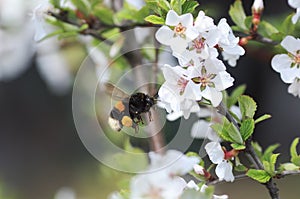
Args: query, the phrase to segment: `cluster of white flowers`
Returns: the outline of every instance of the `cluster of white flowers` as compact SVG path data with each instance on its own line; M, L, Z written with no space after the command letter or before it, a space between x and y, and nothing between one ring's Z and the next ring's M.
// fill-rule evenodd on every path
M209 100L214 107L218 106L222 100L222 91L233 85L234 80L226 70L226 67L222 61L217 58L219 54L217 49L221 50L223 59L228 61L229 65L234 66L241 55L245 53L244 49L239 44L239 38L235 37L230 27L224 18L215 26L213 19L205 15L204 11L200 11L195 21L190 13L179 16L171 9L166 16L165 26L163 26L157 31L156 36L157 40L161 43L171 47L173 56L177 58L180 65L175 67L165 65L162 69L166 81L161 87L158 94L164 106L169 113L172 112L178 115L182 115L187 119L191 112L198 112L199 108L197 101L204 99Z
M296 23L300 17L300 0L288 0L288 4L292 7L296 9L296 14L292 17L292 21L295 25Z
M281 43L281 46L287 50L289 52L286 54L279 54L274 56L271 62L271 64L273 68L276 72L280 73L281 79L286 83L291 84L288 89L288 92L294 95L295 96L299 96L300 98L300 40L299 38L295 38L292 36L286 36Z
M191 157L187 156L180 152L175 150L169 150L163 155L152 152L149 153L150 163L151 163L145 173L137 175L131 179L130 186L130 199L148 199L153 198L176 199L180 197L186 189L194 189L198 191L204 192L206 187L204 184L201 188L193 181L186 182L184 178L180 177L185 175L194 169L199 172L199 167L202 168L199 164L200 160L198 157ZM123 199L123 196L118 192L114 192L110 197L110 199ZM228 198L228 196L225 195L221 196L214 196L215 199L220 198Z

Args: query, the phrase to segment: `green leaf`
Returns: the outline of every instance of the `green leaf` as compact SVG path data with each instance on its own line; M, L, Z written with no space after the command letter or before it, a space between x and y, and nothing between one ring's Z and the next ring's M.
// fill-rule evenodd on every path
M297 152L297 146L299 142L299 138L295 138L291 145L290 150L291 158L291 162L295 164L296 166L300 166L300 157Z
M154 15L150 15L148 16L144 19L144 20L150 23L155 24L164 24L165 22L166 21L162 18L158 16Z
M253 142L251 143L253 148L254 148L255 152L259 157L261 160L262 156L262 149L260 145L256 142Z
M222 139L230 142L235 143L242 145L243 145L243 140L240 134L240 133L237 128L224 117L222 119L222 123L218 123L211 125L211 127Z
M61 0L50 0L50 3L56 8L60 8L61 5L60 4Z
M229 98L228 96L227 103L227 107L229 108L237 103L239 97L244 93L246 89L246 85L241 85L239 86L233 90L230 96Z
M90 4L89 6L88 1L80 0L71 0L71 1L74 5L79 10L85 14L87 17L90 11Z
M258 32L267 37L269 37L274 34L278 33L279 31L278 29L268 22L264 21L261 21L258 29Z
M189 13L193 13L197 6L199 6L198 2L194 1L186 1L182 6L182 14Z
M245 141L253 134L255 125L254 124L254 120L252 119L247 119L243 121L240 127L240 132L243 139Z
M285 163L280 166L280 167L284 169L282 170L291 171L295 171L300 169L299 166L294 165L296 164L290 163Z
M256 102L250 97L245 95L243 95L238 98L238 101L239 105L242 115L242 119L244 120L248 118L253 118L257 108Z
M270 146L269 146L265 151L263 155L263 159L269 162L271 161L271 157L272 157L274 150L275 150L281 145L277 144L275 144Z
M55 31L48 34L36 42L40 42L45 40L46 39L59 35L65 32L63 31L65 30L59 29Z
M253 17L251 16L247 16L244 22L246 27L247 27L247 30L250 30L252 25L252 21Z
M271 176L275 176L276 174L275 169L275 165L277 161L277 159L280 154L272 154L269 161L264 160L263 163L265 171L267 171Z
M261 183L265 183L268 182L271 178L271 177L268 172L267 172L263 170L249 169L247 173L245 174L249 177Z
M154 12L160 16L164 15L162 14L167 12L163 12L162 8L158 5L158 0L145 0L146 4L146 8L147 7Z
M267 114L265 114L261 116L255 120L255 124L256 124L263 121L268 119L271 118L271 115Z
M294 14L295 13L288 15L284 21L281 25L280 29L283 34L284 32L284 36L285 35L293 34L295 30L295 24L292 23L292 18Z
M114 23L113 18L114 12L109 8L102 6L97 6L95 7L93 12L96 17L102 22L106 24L113 25Z
M246 17L245 12L243 7L242 2L241 0L236 0L234 4L230 6L229 13L230 16L232 20L237 26L243 30L248 30L245 24L245 21Z
M150 10L147 6L142 7L140 10L137 11L135 17L136 17L136 21L140 23L144 23L145 22L144 19L149 15L151 11Z
M89 26L88 24L84 24L80 27L79 27L78 31L80 32L85 30L90 27Z
M170 5L171 5L171 9L172 9L179 15L183 14L182 13L182 1L180 0L171 0Z
M246 146L242 144L232 143L231 146L233 149L238 150L243 150L247 147Z
M263 163L264 169L267 173L268 172L269 175L274 176L275 174L273 171L272 165L268 162L266 161L261 162Z
M166 0L158 0L158 6L160 7L164 10L168 12L171 8L170 3Z

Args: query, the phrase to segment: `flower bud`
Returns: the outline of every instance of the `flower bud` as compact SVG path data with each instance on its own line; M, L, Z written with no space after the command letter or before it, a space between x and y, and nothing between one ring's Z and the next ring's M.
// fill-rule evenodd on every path
M205 175L204 168L201 166L197 164L198 165L194 165L193 169L194 167L194 172L198 174L199 175L205 176L203 175Z
M264 7L264 5L263 0L254 0L254 2L252 6L252 13L261 13L263 11Z

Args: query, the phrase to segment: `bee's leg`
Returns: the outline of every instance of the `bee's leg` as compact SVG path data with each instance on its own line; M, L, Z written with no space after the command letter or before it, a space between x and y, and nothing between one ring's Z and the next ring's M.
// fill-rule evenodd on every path
M149 116L149 120L150 122L153 121L151 110L149 110L148 115Z
M142 119L141 115L137 115L136 117L138 122L136 123L140 123L140 122L144 125L143 119Z
M134 126L135 132L136 135L139 131L139 127L140 126L136 125Z

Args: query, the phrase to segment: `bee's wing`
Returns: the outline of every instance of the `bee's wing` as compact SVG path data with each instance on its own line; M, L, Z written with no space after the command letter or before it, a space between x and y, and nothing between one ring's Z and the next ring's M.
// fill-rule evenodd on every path
M129 95L125 92L119 88L110 83L106 82L104 85L105 90L107 94L111 96L114 100L122 100L130 97L130 95Z

